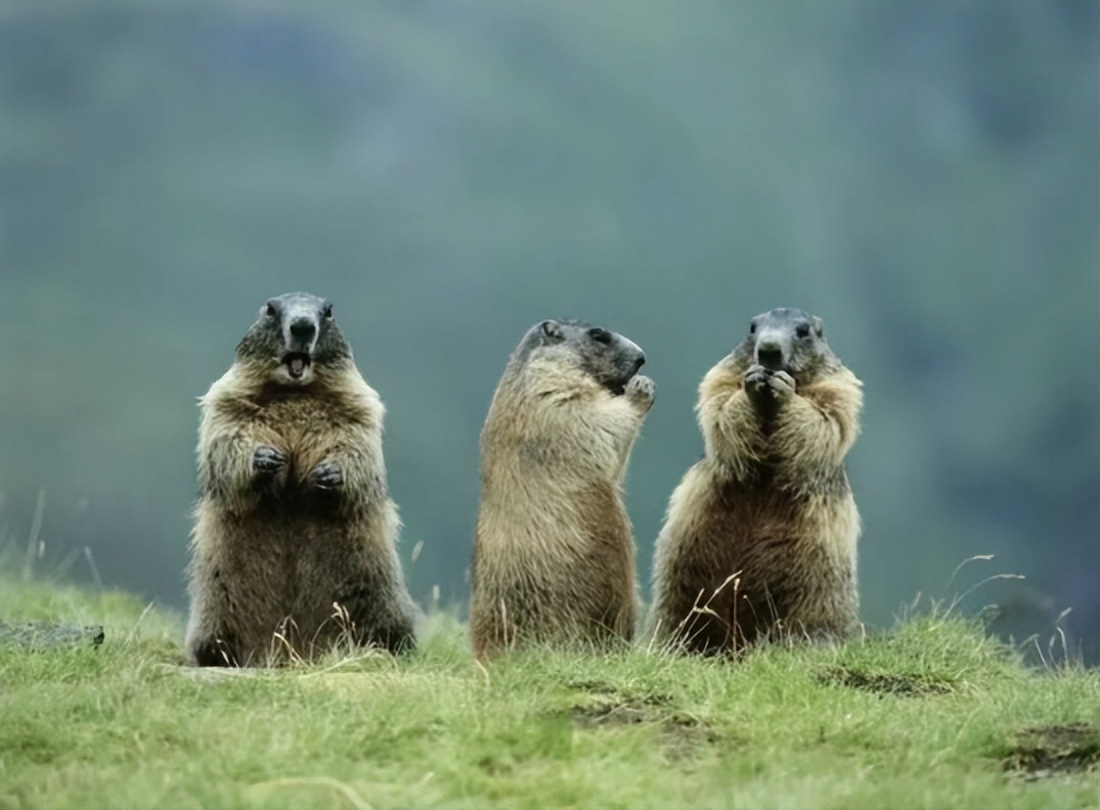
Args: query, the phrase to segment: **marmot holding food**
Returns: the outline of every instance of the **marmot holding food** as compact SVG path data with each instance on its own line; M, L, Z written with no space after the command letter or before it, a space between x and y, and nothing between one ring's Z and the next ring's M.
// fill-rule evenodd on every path
M189 662L196 665L262 665L297 656L307 660L341 640L398 651L413 647L413 609L395 547L400 520L388 492L382 449L383 404L357 371L349 346L334 321L329 302L297 292L268 300L237 347L235 362L202 399L198 449L199 495L191 544L190 587L191 608L186 644Z
M481 436L481 493L475 540L470 624L475 654L483 659L523 642L569 644L607 648L632 639L635 630L636 597L633 531L624 506L622 488L628 457L654 399L654 382L637 372L646 359L640 347L619 334L581 322L548 320L531 327L512 354L494 396Z
M658 637L683 650L706 653L733 652L763 637L845 638L859 629L855 550L861 525L842 460L858 436L863 385L841 362L826 343L822 320L797 309L776 309L752 318L747 338L705 375L700 387L697 417L705 442L705 457L690 468L673 494L655 550L652 623Z

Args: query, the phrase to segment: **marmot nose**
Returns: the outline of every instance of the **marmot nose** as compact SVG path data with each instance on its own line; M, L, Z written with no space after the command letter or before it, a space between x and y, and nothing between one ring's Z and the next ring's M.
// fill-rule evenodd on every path
M633 369L633 373L636 374L646 361L645 353L641 353L634 359Z
M773 370L781 368L783 364L783 353L781 345L775 342L764 342L757 345L757 362L765 367Z
M305 317L300 317L293 320L289 326L289 330L292 337L299 341L308 343L312 341L317 330L316 324L311 320Z

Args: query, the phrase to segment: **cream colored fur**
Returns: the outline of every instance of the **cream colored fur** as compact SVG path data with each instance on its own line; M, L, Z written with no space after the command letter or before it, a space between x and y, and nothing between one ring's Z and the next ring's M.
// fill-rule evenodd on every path
M744 379L752 358L735 350L707 373L700 386L697 416L705 444L705 457L690 469L671 496L665 522L656 544L651 623L658 637L688 650L711 652L735 650L763 636L848 636L858 628L856 564L860 520L843 467L843 459L857 438L862 400L862 383L832 356L782 403L768 431L746 392Z
M615 396L578 366L568 345L538 349L526 362L511 362L494 396L481 438L481 497L476 532L471 627L475 652L483 659L523 641L607 645L633 638L636 606L633 534L623 501L622 488L629 456L654 397L650 379L634 376L622 395Z
M198 459L201 495L195 510L191 572L192 609L186 644L193 663L202 645L219 644L225 656L240 664L258 664L296 654L307 658L342 636L354 642L397 648L411 644L413 607L405 588L395 546L400 523L395 505L388 494L382 448L383 404L349 360L332 367L316 367L309 386L289 388L270 385L271 369L261 363L237 363L203 396ZM271 481L272 488L294 492L285 503L264 494L253 468L253 454L258 446L271 446L287 457L287 465ZM337 493L319 493L314 477L320 465L335 463L345 479Z

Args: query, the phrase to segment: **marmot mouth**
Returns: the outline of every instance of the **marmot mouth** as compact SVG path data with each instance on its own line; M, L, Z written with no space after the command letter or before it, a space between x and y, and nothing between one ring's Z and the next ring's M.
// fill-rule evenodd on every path
M618 374L610 378L603 381L604 387L614 396L621 396L625 394L626 388L629 383L639 372L641 367L644 363L644 356L641 359L637 360L629 370L620 369Z
M300 379L311 364L311 357L308 353L298 352L289 352L284 357L282 362L286 367L289 374L293 379Z
M614 396L621 396L625 394L626 388L630 381L637 373L636 371L628 375L606 380L603 382L604 388Z

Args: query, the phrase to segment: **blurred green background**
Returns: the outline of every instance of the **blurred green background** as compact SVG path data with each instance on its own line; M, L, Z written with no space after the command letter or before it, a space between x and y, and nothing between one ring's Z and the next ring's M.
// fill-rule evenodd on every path
M996 573L1025 575L982 585L960 609L997 603L997 629L1046 641L1060 612L1072 646L1096 662L1100 635L1100 219L1098 6L1095 2L567 3L40 3L3 0L0 24L0 527L10 546L42 541L45 558L70 559L70 571L183 608L198 397L231 363L234 347L267 296L300 289L330 298L364 375L389 406L385 447L393 492L406 523L401 550L419 602L464 603L477 498L477 436L506 357L529 324L546 317L579 317L625 333L645 348L659 393L634 454L627 485L643 584L669 493L703 448L692 414L698 380L743 334L752 315L775 306L797 306L823 316L833 348L866 383L864 430L848 464L865 525L859 570L866 622L884 627L915 597L947 598Z

